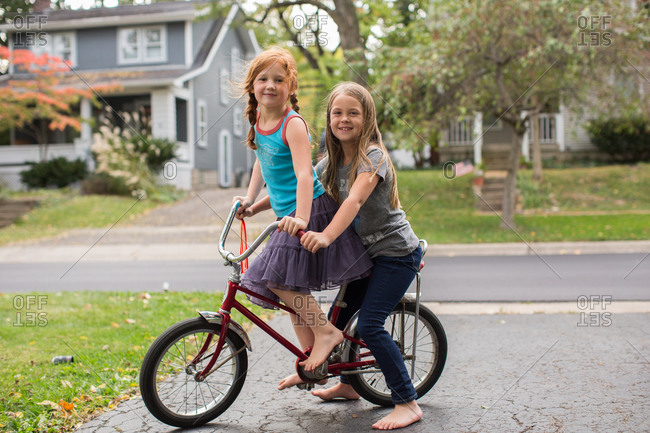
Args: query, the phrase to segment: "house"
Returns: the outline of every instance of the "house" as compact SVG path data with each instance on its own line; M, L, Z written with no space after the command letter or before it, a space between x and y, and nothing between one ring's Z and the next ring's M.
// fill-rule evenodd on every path
M448 161L472 161L475 166L481 165L489 169L496 170L505 170L514 132L509 125L495 118L488 118L480 112L452 122L441 134L437 160L441 163ZM579 118L564 106L560 105L556 112L542 113L538 115L540 144L543 159L553 159L558 161L606 157L592 144L584 126L585 120ZM412 167L416 164L410 151L399 149L392 149L391 155L396 165L402 167ZM529 124L523 139L521 153L526 162L532 159L531 139L531 129ZM425 158L430 157L427 150Z
M476 165L482 164L487 168L495 170L505 169L514 133L509 125L498 119L485 117L480 112L449 124L449 128L444 131L439 151L441 161L454 161L471 160ZM538 119L539 140L543 159L565 160L603 157L591 142L584 125L585 120L579 118L561 104L556 112L540 113ZM521 154L526 161L530 161L532 156L531 141L531 128L529 123L522 142Z
M29 49L38 53L45 52L71 62L71 69L66 78L68 83L78 86L109 84L119 84L119 91L97 97L100 102L119 112L145 111L151 117L151 132L154 137L175 140L178 144L177 160L165 170L165 179L182 189L213 186L228 187L236 185L253 166L254 154L243 145L247 131L243 116L246 102L232 92L233 79L241 79L245 60L252 58L261 50L252 31L232 25L239 11L235 4L220 18L201 19L209 10L209 3L196 2L169 2L78 10L44 10L19 23L0 25L0 31L7 33L10 49ZM15 188L19 171L24 170L26 161L39 161L38 145L30 143L13 130L8 146L0 146L0 178ZM49 134L48 156L82 157L89 159L93 132L91 123L85 123L76 138L62 132ZM102 110L97 110L87 98L80 103L81 118L96 118ZM11 71L0 79L0 84L13 76L18 77L21 71Z

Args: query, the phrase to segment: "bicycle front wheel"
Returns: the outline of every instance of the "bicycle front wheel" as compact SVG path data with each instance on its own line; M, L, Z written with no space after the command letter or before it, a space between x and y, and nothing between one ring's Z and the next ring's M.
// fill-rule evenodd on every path
M235 401L244 383L247 371L247 356L245 344L234 331L229 330L222 350L210 374L202 380L195 380L196 373L202 371L211 359L218 341L221 328L220 324L209 323L200 316L177 323L169 328L155 340L145 356L140 374L140 389L143 400L150 413L164 423L178 427L198 426L207 423L221 414ZM208 339L212 339L200 359L195 359Z
M431 310L420 304L417 332L415 334L415 303L409 303L405 304L399 303L387 318L385 322L385 328L403 354L407 370L419 398L426 394L435 384L442 373L447 355L447 338L441 323ZM378 365L369 367L357 374L348 375L351 384L357 393L367 400L375 404L385 406L392 406L391 392L386 383L383 373L377 371ZM359 353L369 351L352 342L345 357L348 363L359 360ZM354 337L359 338L358 333Z

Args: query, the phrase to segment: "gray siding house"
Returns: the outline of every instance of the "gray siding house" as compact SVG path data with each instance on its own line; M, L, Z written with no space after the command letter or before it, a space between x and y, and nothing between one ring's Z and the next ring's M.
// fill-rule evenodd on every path
M198 19L209 10L209 4L202 2L172 2L77 10L46 10L38 14L38 40L47 42L40 44L20 33L26 29L10 24L1 25L0 29L8 34L9 49L28 49L60 57L71 63L71 71L67 74L66 83L73 86L118 85L119 91L97 96L99 101L115 110L132 112L144 109L150 115L152 136L174 140L178 143L178 158L165 174L167 181L183 189L212 186L233 187L252 167L255 155L242 144L247 132L243 116L246 101L239 98L232 89L232 80L241 80L245 61L254 57L260 50L252 31L231 25L239 11L236 5L230 8L225 16L215 19ZM21 164L38 160L38 145L21 140L21 136L13 130L9 146L0 146L1 177L7 183L15 183ZM70 134L50 133L48 155L91 158L89 150L92 140L92 126L85 122L79 136L70 140ZM97 117L98 113L89 100L81 100L80 109L83 118ZM0 80L0 85L13 77L18 77L22 72L9 70Z

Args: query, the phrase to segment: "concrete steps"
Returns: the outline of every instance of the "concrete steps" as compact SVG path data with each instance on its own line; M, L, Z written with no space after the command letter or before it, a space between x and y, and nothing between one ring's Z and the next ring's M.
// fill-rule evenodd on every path
M4 227L13 223L17 218L31 210L38 203L37 200L29 199L20 199L10 200L4 199L0 201L0 227Z

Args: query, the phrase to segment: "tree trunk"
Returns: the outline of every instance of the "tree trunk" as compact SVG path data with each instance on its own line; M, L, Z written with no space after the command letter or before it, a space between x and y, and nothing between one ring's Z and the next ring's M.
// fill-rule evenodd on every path
M502 205L502 220L500 226L503 228L515 228L514 217L516 202L516 193L517 175L521 152L521 146L523 135L515 131L513 138L509 157L507 174L505 182L505 187Z
M347 65L351 70L349 76L351 80L367 87L368 68L365 56L365 48L361 36L358 16L353 0L334 0L335 9L336 13L332 13L332 17L337 25L340 39L340 45L344 55Z
M531 119L531 140L532 152L533 174L533 180L539 182L543 181L542 165L541 146L539 138L539 118L537 114L534 114Z

